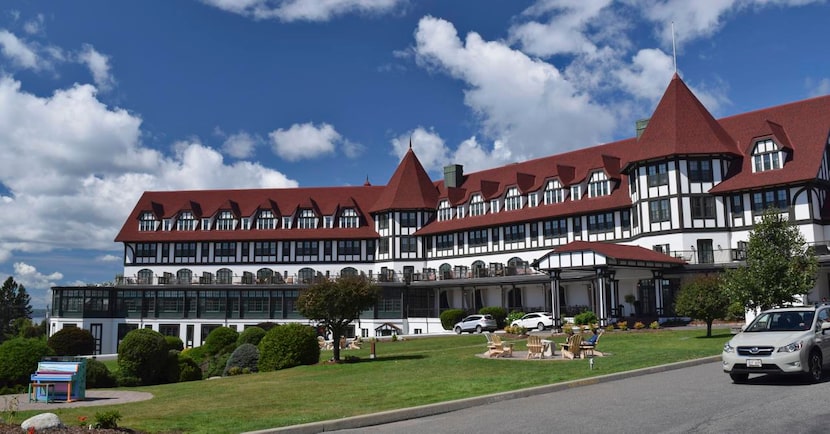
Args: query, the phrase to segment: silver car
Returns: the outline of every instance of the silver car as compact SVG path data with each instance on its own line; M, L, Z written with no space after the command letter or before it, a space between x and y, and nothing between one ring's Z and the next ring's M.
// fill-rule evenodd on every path
M497 321L489 314L477 314L473 315L469 315L454 325L453 329L455 333L460 334L463 332L473 332L480 333L483 331L495 331L497 328Z

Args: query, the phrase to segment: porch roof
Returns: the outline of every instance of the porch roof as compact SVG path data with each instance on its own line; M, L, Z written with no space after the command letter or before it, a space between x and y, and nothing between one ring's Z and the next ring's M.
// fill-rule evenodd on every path
M600 242L574 241L567 244L560 246L533 262L531 266L541 271L568 270L594 270L598 268L618 266L639 268L662 269L678 267L686 264L685 260L673 257L666 254L641 247Z

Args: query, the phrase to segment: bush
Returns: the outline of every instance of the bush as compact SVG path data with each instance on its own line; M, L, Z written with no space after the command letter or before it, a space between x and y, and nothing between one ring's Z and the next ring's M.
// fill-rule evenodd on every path
M645 324L639 321L638 321L633 325L634 329L639 330L640 330L646 327Z
M483 307L483 308L479 310L478 314L490 314L496 320L498 328L504 328L506 320L507 314L506 310L502 307L494 306Z
M3 342L0 346L0 388L6 388L17 391L24 390L22 386L29 383L31 374L36 371L38 362L43 358L51 354L51 350L44 339L29 339L17 337Z
M183 351L184 347L183 341L179 337L175 336L165 336L165 341L169 350L175 350L180 352Z
M203 345L206 355L230 354L235 349L237 338L238 340L239 335L237 331L228 327L218 327L209 333Z
M512 324L513 321L520 319L524 316L524 312L517 311L513 311L507 316L506 321L507 325Z
M165 380L165 376L168 357L168 347L163 335L150 329L137 329L129 332L124 338L118 348L118 381L120 385L128 386L157 384Z
M48 339L47 344L53 351L56 356L67 356L90 355L94 353L95 347L95 340L90 331L76 327L64 328L58 331Z
M116 386L116 379L105 364L93 358L87 359L86 366L86 375L85 379L87 388L110 388Z
M204 377L202 371L198 364L192 359L180 353L178 358L179 372L178 382L183 382L200 380Z
M464 311L460 309L449 309L440 313L440 318L442 326L445 330L452 330L454 325L463 319L464 315Z
M114 429L118 428L117 422L123 417L120 414L117 410L106 410L108 411L96 412L95 415L95 420L94 427L100 429Z
M658 321L652 321L654 322L650 323L649 328L654 329L659 329L660 327L660 325Z
M518 326L506 326L504 329L506 333L514 334L519 335L525 334L528 330L524 327L523 327L516 325Z
M256 323L256 327L262 328L262 329L266 331L266 332L275 327L279 325L278 323L270 322L262 322L257 324Z
M227 362L230 357L231 353L226 353L215 355L210 357L207 364L207 368L205 374L207 378L215 377L219 377L223 375Z
M585 311L575 316L574 319L575 324L580 325L588 325L596 323L598 319L595 313L591 311Z
M258 345L261 340L264 336L267 331L262 328L257 326L253 326L245 329L240 333L236 343L238 347L244 344L251 344L255 346Z
M180 375L180 369L178 361L180 351L168 349L164 372L164 383L174 383L178 382Z
M624 330L628 330L628 325L627 321L620 321L617 323L617 327L621 330L626 331Z
M233 367L244 372L256 372L259 359L259 351L257 347L250 343L244 343L235 349L228 359L222 376L235 375L230 373Z
M310 365L319 362L320 350L314 328L296 323L292 323L273 328L266 333L259 345L260 358L258 364L259 371L272 371L302 365Z

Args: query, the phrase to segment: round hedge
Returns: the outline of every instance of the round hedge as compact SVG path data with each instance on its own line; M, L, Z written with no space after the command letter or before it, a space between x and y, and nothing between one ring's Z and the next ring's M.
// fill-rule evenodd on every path
M68 328L63 328L55 333L48 339L47 344L57 356L66 356L89 355L93 354L95 349L95 340L90 331L76 327L70 327Z
M257 326L253 326L245 329L240 333L236 343L238 347L245 343L251 344L255 346L258 345L261 340L264 336L267 331L262 328Z
M315 329L306 325L291 323L270 329L260 342L259 347L260 356L258 364L258 370L263 372L283 369L301 365L310 365L319 362L320 350L316 335Z
M141 328L129 332L124 338L118 348L118 364L119 368L118 375L119 384L124 386L157 384L164 381L167 368L168 352L167 344L163 335L150 329Z
M235 349L227 361L223 374L223 376L227 376L232 372L242 372L246 373L253 372L257 372L258 368L259 354L259 350L255 345L248 343L244 343Z
M168 350L183 351L184 347L183 341L179 337L175 336L165 336L165 340L168 346Z
M440 318L442 326L445 330L451 330L455 324L463 319L464 315L464 311L460 309L449 309L440 313Z
M235 349L237 340L239 336L238 332L234 329L227 327L218 327L210 332L203 345L205 348L205 353L208 355L213 355L230 353Z
M183 382L200 380L204 377L202 371L197 363L189 357L180 354L178 359L179 371L179 382Z
M48 347L45 339L30 339L19 337L4 341L0 347L0 388L10 388L17 389L28 383L30 379L30 375L36 371L38 362L44 357L51 354L51 349Z
M115 387L116 383L116 378L109 370L105 364L93 358L87 359L86 368L86 388L108 388Z
M507 311L503 307L495 306L482 307L484 308L479 310L478 314L490 314L497 322L497 327L502 329L506 325Z

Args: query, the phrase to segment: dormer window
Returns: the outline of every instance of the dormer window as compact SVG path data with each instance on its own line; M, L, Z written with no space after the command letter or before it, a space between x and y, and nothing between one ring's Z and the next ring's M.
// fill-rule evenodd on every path
M530 193L532 194L528 194L528 206L530 207L534 207L538 206L539 202L539 197L537 193Z
M215 229L224 231L229 230L233 230L235 226L235 219L231 211L221 211L217 219Z
M443 221L452 219L452 209L450 206L449 201L445 200L442 200L439 205L438 212L438 220Z
M284 216L282 219L282 228L285 229L290 229L292 226L292 216Z
M752 152L753 158L753 172L761 172L770 170L781 169L782 153L776 143L769 139L757 142Z
M333 216L324 216L323 219L323 227L326 228L333 228L334 222L333 224L334 220Z
M544 203L547 205L563 202L565 197L565 193L563 188L561 184L558 180L552 180L547 183L544 193Z
M490 209L491 213L496 213L500 211L500 203L498 199L494 199L490 201Z
M517 187L511 187L507 192L505 198L505 210L508 211L520 209L522 206L522 198Z
M479 216L485 214L485 205L482 197L479 193L472 196L469 205L469 214L472 218L472 216Z
M256 223L256 229L261 230L272 230L276 228L276 220L274 214L272 210L260 210Z
M581 198L581 186L579 185L574 185L570 187L570 194L571 200L580 200Z
M347 208L341 213L339 225L342 228L357 228L359 225L359 217L355 209L351 208Z
M177 230L182 231L191 231L195 229L195 222L194 217L191 211L182 211L179 215L177 222Z
M597 171L592 174L589 180L588 187L588 197L591 198L596 197L605 196L610 194L610 183L605 173L601 171Z
M205 231L210 229L210 218L202 218L201 221L201 230Z
M143 212L140 217L139 222L139 231L154 231L157 226L157 220L152 212Z
M312 210L306 209L301 211L298 223L298 227L302 229L315 229L317 226L317 217Z

